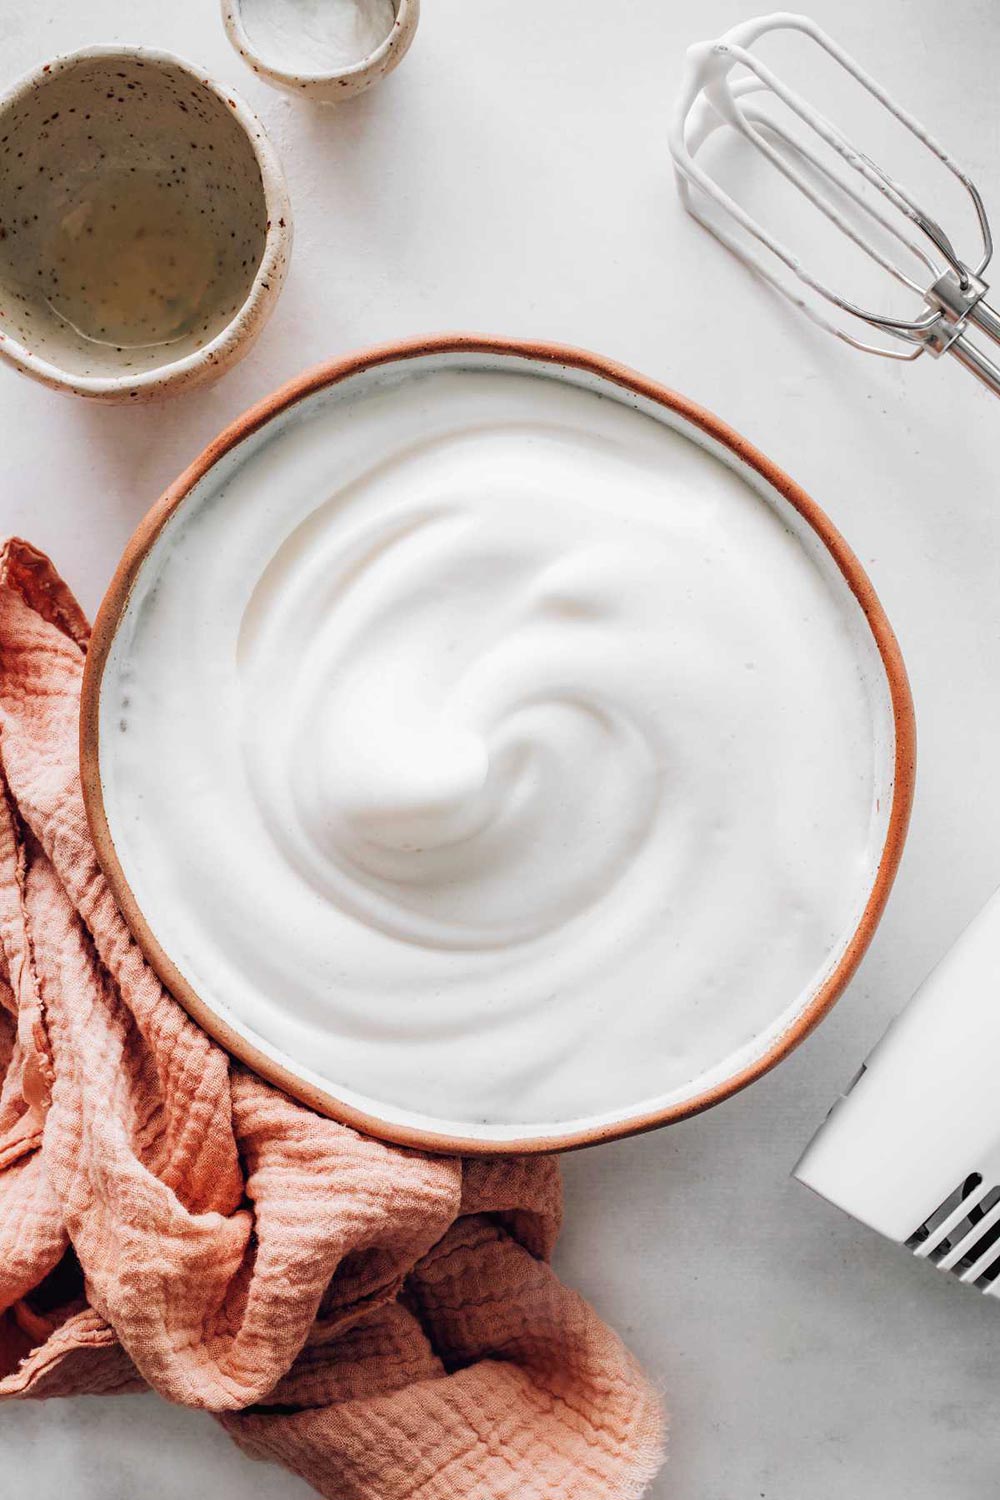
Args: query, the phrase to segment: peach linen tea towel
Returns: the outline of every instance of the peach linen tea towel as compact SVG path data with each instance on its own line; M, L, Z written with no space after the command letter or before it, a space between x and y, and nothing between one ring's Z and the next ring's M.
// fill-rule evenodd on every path
M307 1110L230 1060L165 992L131 937L98 864L87 827L79 780L77 713L88 622L49 561L23 541L0 547L0 1311L0 1395L5 1399L154 1389L170 1400L212 1412L246 1453L282 1463L326 1496L344 1500L620 1500L640 1495L661 1461L662 1421L658 1400L624 1346L582 1299L559 1282L548 1263L561 1219L558 1166L551 1158L456 1160L388 1147Z

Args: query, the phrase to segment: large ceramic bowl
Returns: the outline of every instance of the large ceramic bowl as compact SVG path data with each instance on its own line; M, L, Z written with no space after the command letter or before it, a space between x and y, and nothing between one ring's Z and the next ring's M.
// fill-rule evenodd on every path
M562 1150L653 1128L706 1109L757 1079L790 1052L822 1018L851 979L883 912L903 848L913 792L915 744L913 712L906 676L894 636L864 569L822 510L773 463L708 412L648 379L594 355L560 347L463 336L448 336L394 344L352 355L308 372L253 408L219 437L169 489L136 531L98 615L84 681L81 728L83 786L94 840L108 880L142 949L166 985L201 1025L238 1058L321 1112L384 1138L430 1150L472 1152ZM706 465L721 465L749 488L751 506L763 506L790 544L802 548L824 589L847 649L847 679L863 683L865 742L858 745L856 771L869 789L858 823L867 830L864 858L851 862L851 903L805 990L774 995L770 1014L739 1048L723 1052L667 1093L624 1101L618 1108L543 1123L442 1118L431 1100L419 1109L364 1088L242 1013L239 989L217 993L194 977L183 934L166 935L149 881L150 859L137 855L130 828L143 826L142 804L124 817L115 789L119 755L132 755L121 708L144 689L135 679L134 634L170 565L171 534L188 537L187 524L212 510L214 526L224 526L225 554L199 552L200 566L184 576L189 602L171 606L195 653L199 652L199 611L210 608L213 583L239 554L240 477L262 473L270 517L313 495L300 467L287 464L287 445L343 411L357 434L354 403L444 370L472 380L480 372L512 374L592 403L594 394L628 411L628 421L648 422ZM224 911L228 940L240 944L252 927L252 904L238 914ZM204 873L212 902L228 888L208 848ZM186 888L184 845L162 878L183 893ZM336 463L315 487L317 504L325 504L323 485L349 483ZM143 774L152 774L146 797L156 802L158 773L141 755ZM382 457L356 435L364 460L378 467ZM728 919L725 903L708 915L710 932ZM163 776L170 777L170 751L155 743L153 757L164 754ZM783 940L780 932L758 936L757 945ZM416 446L432 441L418 424ZM175 678L179 654L167 652ZM813 836L806 816L802 838ZM613 1013L601 1025L617 1026ZM822 869L823 846L814 855Z

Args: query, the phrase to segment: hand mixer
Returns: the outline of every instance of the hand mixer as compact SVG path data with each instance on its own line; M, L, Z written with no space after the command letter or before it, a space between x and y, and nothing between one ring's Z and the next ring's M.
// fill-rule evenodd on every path
M687 210L741 260L818 325L859 350L898 360L914 360L924 353L952 355L991 390L1000 395L1000 368L970 339L970 325L1000 345L1000 315L986 302L983 275L993 255L992 235L981 196L972 180L927 130L809 18L784 12L743 22L718 39L691 47L669 138L680 195ZM970 197L982 240L975 269L960 258L947 234L900 182L858 149L838 127L812 106L749 49L765 35L777 32L797 32L812 41L943 165ZM807 269L791 249L747 212L697 159L709 136L723 127L735 131L868 258L920 300L909 319L862 308ZM778 99L812 135L791 135L767 109L768 100ZM860 322L883 335L877 343L853 331ZM906 269L911 261L923 271L920 281ZM879 197L859 191L861 178ZM851 173L835 169L839 160ZM840 321L826 307L845 315ZM755 247L770 251L770 261Z
M949 353L998 394L1000 370L969 338L973 327L1000 344L1000 320L985 300L984 273L993 244L981 196L970 179L933 137L808 18L779 14L738 25L718 41L692 47L670 139L680 192L687 209L743 261L819 325L861 350L900 360ZM1000 1297L1000 1104L995 1062L1000 1050L1000 894L996 895L886 1033L795 1169L798 1179L852 1215L985 1293ZM748 50L765 34L782 30L802 33L840 65L950 171L970 197L982 237L982 252L975 270L959 258L948 236L905 189ZM793 252L749 215L695 159L709 135L729 127L763 156L870 259L921 300L910 319L889 317L860 307L808 272ZM792 136L762 107L774 95L831 151ZM887 242L922 267L927 280L916 280L884 247ZM860 192L838 161L876 190L878 197ZM882 335L876 343L854 332L859 321Z

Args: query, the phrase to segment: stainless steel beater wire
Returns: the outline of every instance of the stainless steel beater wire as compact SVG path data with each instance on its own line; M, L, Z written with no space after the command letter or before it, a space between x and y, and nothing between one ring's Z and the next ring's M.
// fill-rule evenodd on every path
M806 17L787 15L780 18L780 24L783 29L795 30L809 37L839 64L922 144L927 148L960 183L972 201L983 243L983 256L973 274L980 276L989 264L993 253L993 239L988 217L980 193L972 180L958 163L918 120L892 98L872 76L814 22ZM862 153L858 153L860 160L886 181L890 181L882 171ZM966 267L960 262L952 266L965 287ZM915 221L927 233L926 225L918 217ZM914 203L913 207L918 216L921 212ZM895 191L904 192L897 183Z
M884 358L904 362L914 362L924 351L923 345L914 339L913 346L905 350L872 344L839 327L818 313L808 302L775 276L759 258L746 250L736 239L696 207L689 194L685 194L685 202L688 212L723 246L754 274L795 307L816 326L857 350ZM692 187L708 199L699 183L678 163L678 169L688 187Z
M837 174L801 141L792 136L780 125L759 109L745 106L741 101L751 93L749 89L744 92L732 91L740 103L740 112L756 131L767 130L808 163L813 170L839 191L923 264L936 281L942 271L916 241L909 239L891 219L858 193L849 181ZM910 277L895 263L859 235L852 237L860 249L897 280L921 297L925 296L927 288Z
M826 121L745 49L733 47L724 49L752 73L833 149L874 188L888 198L909 219L923 229L916 209L882 174L870 169L855 148ZM739 133L749 139L804 196L842 232L856 244L871 251L850 224L812 188L808 181L778 154L746 120L726 80L717 80L706 85L705 94L722 117ZM755 234L787 263L807 285L843 310L863 320L888 330L923 331L932 327L939 317L934 311L912 320L885 317L862 308L839 294L819 278L806 271L796 257L792 257L758 226ZM953 256L942 250L950 264Z
M903 336L905 331L922 332L934 325L938 316L935 312L912 322L879 318L852 304L807 271L797 257L766 231L699 166L686 148L684 160L674 159L677 169L684 179L699 187L706 196L718 202L747 233L768 249L800 280L824 299L849 314L891 333ZM808 305L790 296L787 290L763 265L757 257L751 257L753 268L810 316L812 320L864 352L877 353L888 358L910 358L895 351L864 343L808 310ZM747 261L747 254L735 239L713 226L713 232L734 254ZM704 94L723 121L733 124L732 111L719 108L718 100L706 88ZM708 228L711 222L692 208L695 217ZM802 190L811 196L806 184ZM754 144L754 137L751 131L749 137Z
M706 95L726 121L760 150L784 176L806 196L811 203L867 254L892 274L903 275L867 241L820 195L763 140L755 127L761 122L771 127L772 132L784 139L856 204L865 210L925 263L936 279L942 272L912 241L908 240L883 217L844 180L830 170L803 144L793 139L774 122L757 110L748 111L741 102L752 91L727 82L719 87L718 96L715 86L705 89ZM775 90L767 77L762 77L754 66L756 91L784 97ZM818 130L813 120L797 109L797 116L824 139L828 139L825 132ZM720 98L732 104L732 109L720 109ZM922 293L924 289L905 278L914 291ZM846 149L838 148L840 155L850 162ZM876 190L889 197L880 184Z
M937 141L839 46L808 18L778 13L743 24L719 41L690 49L686 86L671 127L671 149L685 207L732 253L819 326L855 348L889 358L913 360L926 350L951 354L994 393L1000 395L1000 368L967 338L970 324L1000 344L1000 315L984 300L981 276L992 258L993 240L983 201L973 182ZM775 30L797 31L815 42L943 164L970 196L982 236L982 256L974 272L961 261L945 231L897 180L858 149L843 132L784 83L747 48ZM910 320L886 316L860 308L806 269L796 255L746 212L694 158L718 125L729 124L845 236L886 272L927 300L925 313ZM749 93L771 93L924 236L947 263L947 273L836 172L757 107L743 102ZM772 272L761 255L709 217L703 201L713 200L748 236L769 252L820 299L911 347L905 352L864 342L822 314ZM876 244L871 244L842 211L837 194L919 259L935 278L930 287L922 288ZM966 297L955 297L947 282L951 274ZM812 182L794 164L796 158L815 174ZM732 81L731 74L740 65L750 77ZM817 175L830 191L825 194L814 186Z
M717 112L765 155L820 211L878 264L917 291L922 291L857 233L847 221L811 189L811 185L764 140L754 121L765 120L769 127L859 207L916 254L937 278L940 272L931 260L801 143L792 139L758 111L748 113L741 101L751 90L730 85L728 72L704 91ZM729 49L760 83L762 92L771 91L848 164L919 227L944 256L963 289L969 287L969 272L942 229L897 181L857 149L840 130L806 103L745 49ZM884 92L819 32L809 32L926 145L960 181L973 200L983 239L984 255L975 276L988 266L992 253L992 235L982 199L975 185L923 128L890 100ZM804 273L796 261L795 272L811 287L847 312L904 339L925 332L940 320L937 308L914 321L887 317L862 309ZM1000 372L994 362L969 342L962 331L946 349L992 390L997 391ZM965 316L1000 344L1000 316L981 297Z
M814 323L853 348L885 358L909 362L920 356L921 348L904 351L869 343L826 319L771 272L761 259L748 250L697 207L688 190L682 195L689 212L724 246ZM747 233L768 249L805 284L810 284L810 279L794 256L762 229L697 163L685 146L683 156L674 155L676 171L687 189L696 188L706 200L718 202ZM714 129L728 122L727 118L703 92L701 98L704 105L710 106L717 124L711 124L704 138ZM834 305L840 305L835 294L821 286L815 286L816 293ZM683 141L692 111L677 127ZM733 91L738 99L747 79L737 83ZM886 331L905 340L906 335L891 326ZM922 250L914 246L915 253L926 262L928 258ZM850 312L848 304L841 309Z

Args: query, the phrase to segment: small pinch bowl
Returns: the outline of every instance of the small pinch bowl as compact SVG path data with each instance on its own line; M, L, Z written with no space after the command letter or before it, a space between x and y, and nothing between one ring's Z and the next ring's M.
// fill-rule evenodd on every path
M0 355L23 373L55 389L103 402L145 402L215 379L246 353L272 310L283 283L291 244L291 213L281 166L258 120L236 96L175 55L138 47L97 46L56 58L20 80L0 101Z
M428 1151L487 1155L568 1150L657 1128L709 1108L755 1081L789 1054L824 1017L852 978L883 914L902 853L913 797L916 751L913 707L900 649L870 581L857 558L820 507L776 465L716 417L685 397L601 356L562 346L459 333L404 340L357 352L309 370L253 407L221 434L170 487L134 532L97 616L85 667L80 718L81 773L85 805L98 858L130 929L156 973L196 1022L237 1058L314 1109L378 1138ZM641 410L735 470L813 554L835 587L877 710L872 723L874 837L859 884L857 908L813 986L780 1010L780 1022L762 1031L751 1050L737 1051L669 1100L650 1101L577 1123L521 1128L515 1122L489 1134L465 1122L440 1122L428 1115L350 1093L350 1080L335 1082L313 1071L310 1057L294 1056L197 991L161 942L128 879L128 855L117 845L106 804L102 750L117 743L102 704L102 684L107 673L114 705L115 648L146 568L174 516L232 478L236 464L252 461L257 448L292 424L303 424L328 401L345 399L386 379L440 371L508 371L556 380Z
M370 52L349 65L317 71L304 62L315 49L314 38L307 33L297 0L221 0L223 23L232 46L255 73L273 85L295 95L326 103L338 103L360 94L389 74L402 60L413 41L420 15L420 0L391 0L396 19L384 39ZM289 36L288 25L301 27L301 35L292 37L290 46L282 39Z

